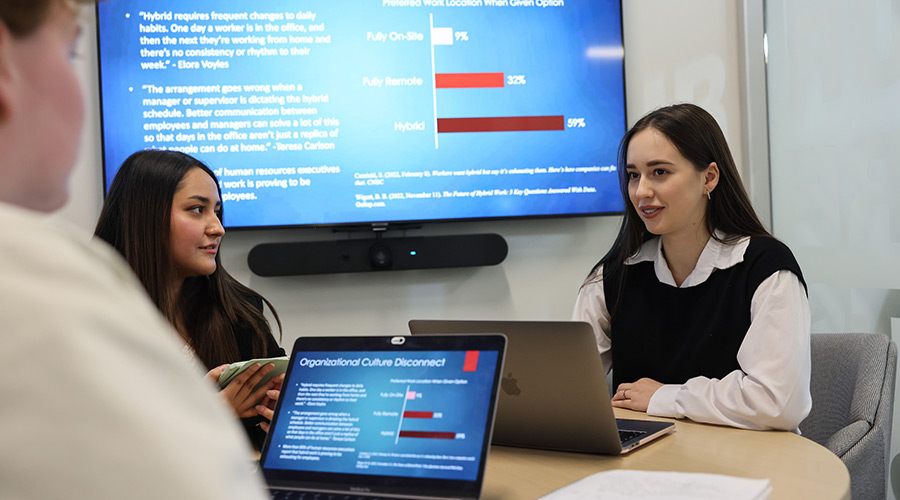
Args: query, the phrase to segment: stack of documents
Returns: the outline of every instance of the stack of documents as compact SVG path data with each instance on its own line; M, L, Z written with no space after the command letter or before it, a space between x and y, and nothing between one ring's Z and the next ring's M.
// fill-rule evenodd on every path
M696 473L642 471L635 470L615 470L594 474L544 496L541 500L666 500L719 500L726 498L733 500L765 500L770 497L771 489L768 479L750 479L723 475Z

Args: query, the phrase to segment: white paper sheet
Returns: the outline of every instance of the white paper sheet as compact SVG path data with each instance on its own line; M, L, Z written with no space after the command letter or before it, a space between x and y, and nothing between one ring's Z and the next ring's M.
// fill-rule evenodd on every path
M646 471L630 470L612 470L591 475L542 497L541 500L720 500L764 500L770 498L771 488L768 479L752 479L723 475L696 473Z

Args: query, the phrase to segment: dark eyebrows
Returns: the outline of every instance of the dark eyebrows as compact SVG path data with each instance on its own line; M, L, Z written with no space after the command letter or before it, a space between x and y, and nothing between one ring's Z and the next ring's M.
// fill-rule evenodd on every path
M196 200L204 204L208 205L212 203L210 198L200 195L193 195L187 198L190 200ZM217 201L215 204L215 208L219 209L222 205L221 201Z
M643 166L648 168L652 168L661 165L674 165L674 163L670 161L662 159L655 159L647 162ZM629 163L624 167L627 169L635 169L639 167L634 164Z

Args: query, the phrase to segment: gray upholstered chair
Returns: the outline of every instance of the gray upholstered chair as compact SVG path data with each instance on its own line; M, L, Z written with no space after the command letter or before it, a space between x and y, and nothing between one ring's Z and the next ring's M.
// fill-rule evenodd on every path
M885 499L887 494L890 444L897 356L897 345L883 334L840 333L836 334L813 334L811 344L811 383L812 409L809 415L800 425L802 435L828 448L844 462L850 473L852 498L863 500Z

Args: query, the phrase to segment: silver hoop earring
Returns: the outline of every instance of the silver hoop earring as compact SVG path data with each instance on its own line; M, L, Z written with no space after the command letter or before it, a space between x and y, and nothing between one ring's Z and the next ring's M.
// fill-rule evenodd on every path
M711 192L709 191L706 192L708 199L709 200L711 200Z

